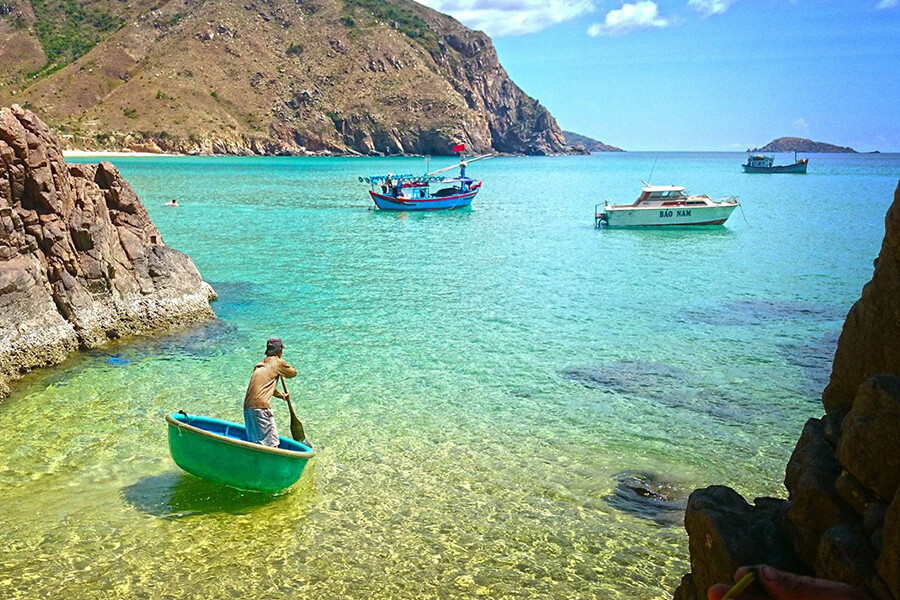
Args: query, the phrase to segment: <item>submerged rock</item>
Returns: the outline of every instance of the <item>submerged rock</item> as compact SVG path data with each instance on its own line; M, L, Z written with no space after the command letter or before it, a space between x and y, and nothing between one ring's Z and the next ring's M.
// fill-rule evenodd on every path
M620 510L655 522L660 525L674 525L680 522L685 506L684 497L675 483L662 480L657 474L640 471L625 471L614 475L617 485L606 499L607 503Z
M777 342L773 345L786 362L801 369L804 376L803 386L809 393L817 396L828 383L830 375L830 364L837 346L839 330L835 330L820 337L802 342L794 341Z
M661 397L673 389L678 389L690 376L685 370L668 364L642 361L617 361L609 364L592 367L576 367L565 369L560 373L566 378L586 386L645 397Z
M6 383L29 369L61 362L74 349L95 347L107 340L215 317L208 302L214 293L204 283L189 256L166 246L138 197L112 164L105 162L95 165L67 165L50 130L32 113L16 105L0 109L0 398L8 392Z
M634 360L622 360L603 365L567 368L560 372L564 378L589 388L603 390L656 402L674 409L685 410L722 420L739 420L748 418L750 408L746 398L741 398L726 390L712 389L694 374L682 368L663 363Z
M743 299L724 304L688 311L686 317L688 321L717 326L752 326L788 320L815 322L823 322L839 320L845 316L845 312L839 307L821 303L772 299Z

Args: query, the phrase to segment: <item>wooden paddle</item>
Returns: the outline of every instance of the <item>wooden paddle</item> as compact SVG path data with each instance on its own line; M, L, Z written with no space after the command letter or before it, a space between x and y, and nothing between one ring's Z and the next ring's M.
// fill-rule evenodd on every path
M307 440L302 423L296 415L290 400L288 398L287 402L290 414L290 427L292 438L296 441L301 443L311 448L311 443ZM284 378L280 377L284 394L288 395Z

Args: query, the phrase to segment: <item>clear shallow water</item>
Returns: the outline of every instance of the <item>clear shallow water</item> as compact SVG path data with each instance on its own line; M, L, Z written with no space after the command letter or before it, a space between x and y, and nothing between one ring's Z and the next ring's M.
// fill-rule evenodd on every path
M169 244L188 253L219 294L216 322L167 335L121 341L26 378L0 410L0 597L159 598L194 597L427 598L488 597L668 598L689 564L679 511L632 510L614 498L615 475L628 470L651 471L684 491L720 482L748 495L781 494L784 466L805 419L822 414L819 398L844 316L869 278L900 166L900 155L812 156L808 176L741 174L742 154L631 154L584 157L493 159L469 169L486 183L470 211L398 214L372 212L358 174L418 171L420 159L222 158L116 159ZM180 472L168 456L164 414L179 409L239 421L248 374L271 334L285 338L287 359L302 371L290 389L319 453L294 489L280 496L256 496L219 488ZM654 183L682 184L698 194L739 195L745 209L720 229L655 231L594 230L592 216L596 202L632 200L652 168ZM287 410L275 405L283 433L287 433ZM173 210L162 205L174 196L183 205Z

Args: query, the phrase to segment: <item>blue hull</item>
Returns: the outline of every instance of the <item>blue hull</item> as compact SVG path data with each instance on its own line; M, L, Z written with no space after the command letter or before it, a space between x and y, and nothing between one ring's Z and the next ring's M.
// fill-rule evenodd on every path
M462 194L440 198L425 198L421 199L405 198L397 198L380 194L370 191L370 195L378 208L382 210L399 211L412 211L445 210L463 208L469 206L479 190L476 189Z

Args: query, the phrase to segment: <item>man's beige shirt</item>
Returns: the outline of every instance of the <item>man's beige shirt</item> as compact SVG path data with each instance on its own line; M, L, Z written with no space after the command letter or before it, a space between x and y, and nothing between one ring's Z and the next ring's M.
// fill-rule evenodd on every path
M277 377L293 378L297 375L297 371L282 359L276 356L267 356L255 366L245 397L244 408L262 409L271 407L271 399L276 392L277 382Z

